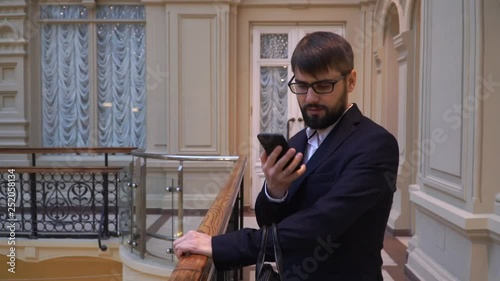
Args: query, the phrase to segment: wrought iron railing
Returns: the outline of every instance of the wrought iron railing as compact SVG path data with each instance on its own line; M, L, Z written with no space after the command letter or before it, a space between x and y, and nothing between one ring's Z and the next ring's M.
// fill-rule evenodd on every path
M102 239L119 236L120 212L120 199L127 190L120 190L120 181L126 179L128 171L120 167L108 167L108 154L122 153L129 154L133 148L0 148L0 154L31 154L31 167L16 167L0 168L0 237L7 237L15 229L16 237L39 238L98 238L98 244L101 250L106 250L106 246L101 244ZM95 153L104 154L104 166L82 167L70 167L73 163L69 163L65 166L50 167L36 166L37 154L69 154Z
M88 236L92 232L97 233L102 218L104 225L103 232L107 235L116 233L117 229L118 195L117 183L119 176L120 168L95 168L88 169L60 168L55 169L43 168L14 168L15 173L0 172L0 228L0 234L7 233L7 225L15 221L16 229L16 234L20 237L36 238L41 237L69 237L73 235L81 236ZM8 198L17 198L14 215L7 213ZM15 183L15 194L8 194L8 183ZM9 180L8 175L13 175L16 180Z

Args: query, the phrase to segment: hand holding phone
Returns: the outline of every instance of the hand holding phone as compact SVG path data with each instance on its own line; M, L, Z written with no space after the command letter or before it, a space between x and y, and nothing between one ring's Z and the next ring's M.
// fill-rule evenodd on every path
M286 153L290 148L287 141L286 140L283 135L274 133L258 133L257 137L262 146L269 156L278 145L282 147L282 150L278 156L276 161L277 161L286 154ZM284 169L292 162L294 158L291 158L285 166ZM299 169L300 169L300 165L296 166L295 171Z

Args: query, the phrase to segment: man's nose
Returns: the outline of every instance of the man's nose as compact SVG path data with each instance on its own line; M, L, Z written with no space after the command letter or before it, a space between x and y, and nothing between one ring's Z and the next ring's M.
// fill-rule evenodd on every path
M309 103L313 103L319 100L319 95L314 91L313 87L310 86L307 91L306 96L306 102Z

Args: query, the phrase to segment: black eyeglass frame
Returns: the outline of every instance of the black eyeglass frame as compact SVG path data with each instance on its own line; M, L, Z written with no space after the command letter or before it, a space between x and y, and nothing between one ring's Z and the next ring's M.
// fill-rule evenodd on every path
M291 82L295 79L295 75L293 75L289 82L287 84L291 92L297 95L303 95L307 94L308 88L312 88L315 93L320 95L324 94L328 94L334 91L335 87L335 84L343 79L348 74L342 74L338 80L322 80L311 83L311 84L303 82ZM324 92L318 92L315 87L315 85L320 83L331 83L332 86L330 91ZM296 85L298 84L306 86L307 86L306 91L303 93L299 93L295 92L292 88L292 85Z

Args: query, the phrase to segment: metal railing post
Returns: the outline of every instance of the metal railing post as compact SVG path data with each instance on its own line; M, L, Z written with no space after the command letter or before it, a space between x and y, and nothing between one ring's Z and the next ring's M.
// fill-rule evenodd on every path
M30 205L31 221L32 226L31 231L30 238L35 239L33 238L37 238L38 234L38 230L37 209L37 202L36 181L36 175L35 173L31 173L29 174L30 178L30 201L31 207ZM45 203L44 201L42 204Z
M178 205L177 209L178 215L178 228L177 237L181 237L184 233L183 228L183 209L184 211L183 204L183 161L179 161L178 172L178 185L176 189L178 193Z
M108 226L109 222L109 208L108 206L109 202L108 198L109 194L109 188L108 173L104 173L102 174L103 178L103 189L102 193L103 197L103 212L102 214L104 218L103 219L103 233L107 239L109 236L109 230Z
M144 259L146 251L147 232L146 231L146 207L147 209L146 202L146 158L143 159L144 163L140 164L140 183L138 187L138 195L139 193L138 199L137 212L139 215L138 223L139 233L139 243L138 248L140 255L141 259Z

